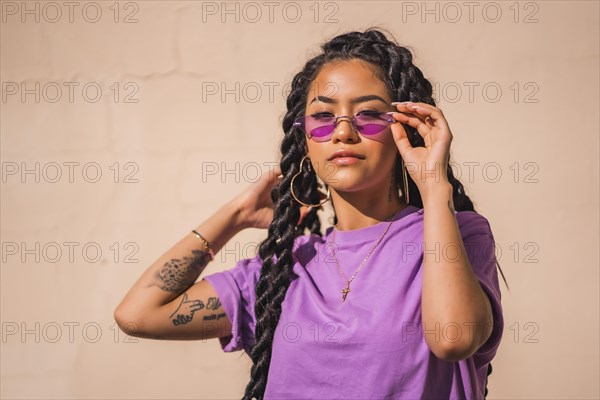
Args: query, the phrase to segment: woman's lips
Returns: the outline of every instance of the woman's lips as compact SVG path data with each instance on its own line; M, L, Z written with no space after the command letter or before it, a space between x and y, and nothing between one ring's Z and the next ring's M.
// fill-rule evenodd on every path
M356 163L360 161L361 161L361 159L356 157L348 156L343 156L341 157L336 157L331 160L331 162L335 163L337 165L348 165Z
M361 160L365 158L364 156L348 148L342 148L337 150L329 157L329 161L337 165L349 165L357 163Z

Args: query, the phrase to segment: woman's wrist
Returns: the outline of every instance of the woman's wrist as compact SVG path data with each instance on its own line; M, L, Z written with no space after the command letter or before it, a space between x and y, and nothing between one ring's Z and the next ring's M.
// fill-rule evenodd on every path
M449 181L444 182L439 182L433 183L423 188L421 195L423 206L425 208L432 206L439 203L449 203L454 210L453 201L453 188Z
M229 211L231 220L233 225L238 232L250 226L247 217L247 213L242 201L238 198L236 198L231 201L225 206Z

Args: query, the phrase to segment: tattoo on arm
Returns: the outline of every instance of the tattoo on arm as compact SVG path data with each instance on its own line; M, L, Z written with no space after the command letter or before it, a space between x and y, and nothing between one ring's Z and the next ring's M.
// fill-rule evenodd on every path
M226 317L226 314L224 313L220 313L222 314L214 314L207 316L204 317L203 320L217 320Z
M203 302L200 300L189 300L188 302L188 297L187 293L184 293L182 300L180 304L176 310L170 315L170 319L176 312L177 314L176 318L172 320L173 324L176 325L186 324L192 320L194 312L202 309L205 307Z
M209 300L208 298L207 309L212 310L217 310L221 305L220 299L217 297L210 297Z
M209 262L210 258L208 254L200 250L192 250L193 257L183 257L183 260L179 259L172 259L165 263L162 268L155 273L155 282L148 286L157 286L162 290L177 294L181 293L191 286Z
M181 325L189 323L193 318L194 312L205 308L205 304L200 300L188 300L188 296L185 292L181 302L178 307L170 316L171 319L176 313L177 315L172 321L174 325ZM216 310L221 307L221 303L218 297L210 297L206 305L206 310ZM210 320L219 319L225 316L225 312L220 314L214 314L204 317L203 320Z

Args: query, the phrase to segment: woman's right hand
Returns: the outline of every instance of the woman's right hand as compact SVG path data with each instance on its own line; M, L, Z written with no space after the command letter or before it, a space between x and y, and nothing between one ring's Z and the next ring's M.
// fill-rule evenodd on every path
M260 179L249 187L243 192L237 196L236 200L241 212L242 226L249 227L267 229L273 220L274 204L271 198L271 192L272 188L281 182L282 178L278 176L282 173L278 165L273 168L262 175ZM299 224L310 209L307 206L301 206Z

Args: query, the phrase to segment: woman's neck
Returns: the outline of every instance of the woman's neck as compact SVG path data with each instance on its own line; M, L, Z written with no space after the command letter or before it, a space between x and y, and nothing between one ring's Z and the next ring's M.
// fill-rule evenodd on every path
M390 201L385 200L385 201L366 202L362 204L353 203L342 200L349 196L343 195L334 196L332 192L332 197L334 198L335 210L338 222L335 226L335 229L342 231L359 229L374 225L383 221L389 221L397 214L408 206L408 205L397 196Z

